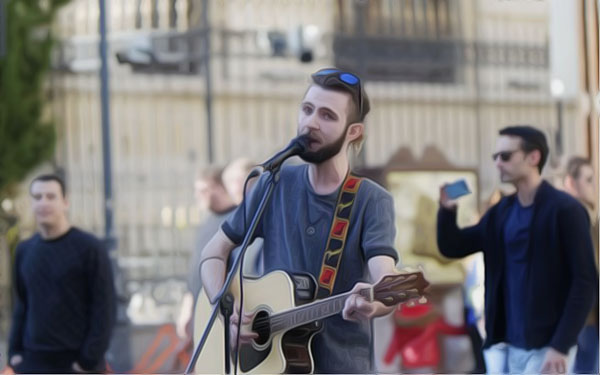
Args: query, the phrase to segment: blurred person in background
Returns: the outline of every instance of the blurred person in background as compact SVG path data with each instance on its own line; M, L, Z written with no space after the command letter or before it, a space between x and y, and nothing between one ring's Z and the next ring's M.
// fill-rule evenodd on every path
M568 163L564 183L564 187L566 191L581 202L589 211L592 216L593 214L596 195L594 173L592 166L589 160L581 157L572 157Z
M241 157L233 160L226 166L223 172L223 182L228 192L236 204L239 205L243 202L244 194L244 185L247 177L256 165L246 158ZM249 245L246 251L244 261L244 275L248 276L257 277L264 274L262 247L262 239L258 238L253 243ZM246 196L256 182L256 178L251 178L246 187Z
M312 356L315 372L330 373L366 373L374 371L371 323L371 318L387 314L394 309L376 301L370 302L356 294L357 288L367 286L363 282L373 282L388 274L395 273L397 253L394 247L395 228L392 196L369 179L360 179L360 186L350 174L348 150L363 141L364 119L369 110L369 102L360 80L356 75L333 68L319 71L312 75L312 80L299 107L297 133L308 138L306 149L300 156L307 164L292 166L285 164L281 170L280 180L255 234L263 239L264 269L266 273L277 270L293 273L310 273L319 283L319 292L327 285L332 295L351 290L355 291L346 301L343 312L323 320L323 329L312 338ZM203 252L202 279L209 299L213 300L223 284L230 254L242 242L245 233L243 209L237 209L223 224ZM334 273L321 273L324 255L328 259L327 244L339 194L345 186L356 186L356 194L341 263ZM247 216L255 212L266 185L267 176L265 172L248 196ZM248 332L249 317L243 311L240 344L248 344L256 337L256 333ZM236 310L231 318L230 332L232 343L236 343L238 315ZM344 185L347 179L351 185ZM332 255L331 259L341 259Z
M248 175L256 165L246 158L237 158L230 162L225 168L223 172L223 181L225 188L236 205L239 205L242 201L244 197L244 184ZM247 191L250 190L255 180L251 179L248 184Z
M223 175L224 169L221 167L210 167L199 173L194 183L195 198L199 206L202 211L208 211L208 214L199 228L196 237L189 276L189 288L194 297L194 302L197 297L202 286L202 282L200 276L200 263L201 253L206 244L219 229L221 225L231 212L236 208L237 204L228 192L223 180Z
M483 250L485 267L485 315L486 339L484 345L486 366L488 373L565 373L571 368L576 350L577 336L584 324L598 291L598 274L595 266L592 241L589 231L590 220L583 206L571 196L556 189L542 179L541 173L549 152L545 136L541 131L529 126L512 126L500 130L493 158L502 182L514 185L516 193L503 198L489 209L477 225L459 230L456 222L457 204L449 199L443 187L440 188L440 208L438 212L438 246L443 256L458 258Z
M15 303L9 345L9 364L16 373L53 373L102 372L105 368L104 355L108 348L115 320L116 306L113 276L108 253L100 241L92 235L71 225L67 216L69 205L63 180L55 175L42 175L35 178L29 188L38 232L30 238L20 243L17 248L15 262Z
M564 181L564 187L567 192L579 200L588 210L592 223L591 232L594 245L596 266L598 268L598 247L599 223L598 218L594 213L594 209L596 194L594 172L591 164L589 160L581 157L572 157L569 161L567 165L566 175ZM599 352L598 299L596 295L596 299L594 307L589 315L585 325L578 338L577 352L574 370L577 373L599 373Z
M194 306L202 285L200 273L200 266L201 252L211 238L219 229L222 223L237 205L228 192L223 181L223 168L212 166L199 171L194 182L194 196L199 209L204 212L209 212L199 227L195 237L195 241L190 263L190 269L188 275L188 292L184 295L180 314L176 326L178 335L187 341L186 346L191 343L191 324Z

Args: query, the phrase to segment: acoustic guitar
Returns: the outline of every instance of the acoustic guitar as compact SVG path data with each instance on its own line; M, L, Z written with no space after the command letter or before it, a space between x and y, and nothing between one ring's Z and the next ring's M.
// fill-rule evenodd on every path
M282 271L274 271L258 279L244 279L244 312L253 314L253 320L249 325L259 336L250 344L242 344L239 349L238 368L243 373L273 374L278 373L311 373L313 369L313 361L310 347L311 339L322 327L320 320L339 313L343 310L346 299L350 296L349 292L302 304L302 293L305 299L314 299L314 280L310 281L307 277L290 276ZM370 301L379 301L388 307L407 301L421 298L428 283L420 272L411 272L385 276L376 284L359 291L360 295ZM224 349L225 341L222 319L217 319L196 364L195 373L225 373ZM194 342L198 342L209 318L212 308L208 298L202 291L198 297L194 318ZM236 301L239 295L239 282L234 280L230 291Z

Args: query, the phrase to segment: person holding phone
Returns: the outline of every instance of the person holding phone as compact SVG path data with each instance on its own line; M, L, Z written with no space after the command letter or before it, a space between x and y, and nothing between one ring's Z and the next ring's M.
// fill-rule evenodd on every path
M589 227L589 218L583 206L567 193L558 190L542 179L541 173L549 152L545 136L539 129L528 126L512 126L500 130L493 158L502 182L512 184L516 189L516 193L503 198L486 212L478 224L465 228L458 228L456 221L456 203L450 198L445 184L440 190L440 207L437 220L437 239L439 250L447 257L460 258L483 250L485 267L485 314L486 338L484 344L484 355L488 373L564 373L568 371L574 358L577 336L584 325L597 293L598 279Z

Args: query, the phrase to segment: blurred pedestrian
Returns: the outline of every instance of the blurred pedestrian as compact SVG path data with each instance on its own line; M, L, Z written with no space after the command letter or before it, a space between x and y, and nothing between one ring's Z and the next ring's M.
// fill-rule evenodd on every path
M256 165L246 158L237 158L230 162L225 168L223 172L223 182L226 189L236 205L238 205L243 201L244 188L244 184L248 175ZM248 184L247 191L251 189L252 184L255 180L251 179Z
M246 158L236 158L228 164L224 170L223 175L223 181L226 188L232 198L238 206L242 203L244 196L244 186L248 176L256 165ZM254 277L262 276L264 272L264 262L262 250L263 240L259 237L249 245L246 251L244 260L243 269L244 275ZM248 181L246 188L246 195L250 192L257 179L253 178Z
M189 276L189 287L194 297L194 302L200 291L202 284L199 271L201 251L212 237L219 229L222 223L235 208L237 205L227 190L223 181L223 167L213 167L207 168L198 175L194 183L195 197L200 209L204 211L208 211L208 215L198 229L194 246L194 253L192 257L191 268Z
M201 251L212 237L219 229L223 222L236 206L233 200L227 191L223 182L223 167L211 166L198 171L194 183L194 193L198 209L208 214L198 229L196 234L193 252L191 257L190 268L188 275L188 292L184 296L182 303L181 311L176 324L178 336L191 342L191 324L194 306L202 286L200 275L200 265Z
M592 213L594 209L596 194L594 175L593 169L589 160L581 157L573 157L568 161L564 184L565 190L577 199Z
M102 372L105 368L104 356L109 344L115 320L116 306L113 277L108 253L100 241L91 234L71 225L67 216L69 205L63 180L57 175L42 175L35 178L29 188L38 232L19 244L16 251L15 270L15 304L9 344L9 364L16 373L53 373Z
M484 344L487 372L492 373L537 373L541 372L564 373L569 370L574 356L577 336L584 324L598 290L598 276L594 263L593 247L589 229L589 219L584 208L576 199L556 189L542 179L541 173L549 152L545 136L539 130L529 126L511 126L500 131L493 159L500 173L501 181L516 186L516 193L506 197L489 209L477 225L459 230L456 221L456 203L450 200L443 186L440 190L440 209L438 213L438 245L441 253L448 257L459 258L483 250L485 266L485 323L487 336Z
M573 157L568 161L564 184L565 190L580 201L588 210L592 222L591 231L594 245L596 266L598 268L598 237L599 233L598 218L594 213L596 190L594 184L594 172L589 160L581 157ZM591 373L595 374L599 373L599 350L598 299L596 295L596 301L594 307L589 315L585 325L578 338L577 351L574 370L577 373Z

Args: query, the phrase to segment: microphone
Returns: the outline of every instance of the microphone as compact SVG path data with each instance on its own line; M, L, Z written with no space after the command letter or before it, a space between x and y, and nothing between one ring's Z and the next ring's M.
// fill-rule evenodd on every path
M308 141L309 136L305 134L295 137L288 145L288 146L260 165L265 171L272 171L279 168L284 161L289 158L293 156L298 155L304 152L306 148Z

